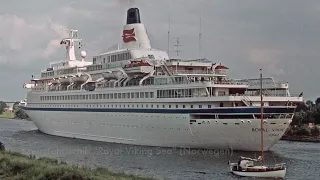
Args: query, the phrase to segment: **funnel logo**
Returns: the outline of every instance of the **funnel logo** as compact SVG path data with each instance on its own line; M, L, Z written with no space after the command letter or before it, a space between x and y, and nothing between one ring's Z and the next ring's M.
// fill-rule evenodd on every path
M136 41L135 35L134 28L133 28L129 30L123 30L123 37L122 35L123 39L123 42L127 43L132 41Z

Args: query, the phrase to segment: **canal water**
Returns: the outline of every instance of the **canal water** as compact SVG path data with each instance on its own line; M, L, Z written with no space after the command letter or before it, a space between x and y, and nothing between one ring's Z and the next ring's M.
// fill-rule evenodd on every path
M239 156L258 157L260 153L250 152L233 152L230 150L203 150L167 148L148 147L89 141L76 139L59 137L47 135L39 132L33 123L29 121L13 120L8 120L0 119L0 141L5 144L7 150L40 156L48 156L71 163L93 167L101 166L109 168L114 171L127 173L160 179L177 180L202 180L211 179L211 180L240 179L230 173L227 165L228 159L236 163ZM285 179L300 180L312 180L319 179L320 175L320 143L314 143L279 141L270 151L266 153L267 163L275 163L283 162L287 163L287 174ZM261 178L239 178L244 180L249 179L263 179Z

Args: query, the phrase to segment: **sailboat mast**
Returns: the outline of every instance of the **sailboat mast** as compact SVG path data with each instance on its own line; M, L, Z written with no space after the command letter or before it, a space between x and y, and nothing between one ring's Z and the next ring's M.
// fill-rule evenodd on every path
M263 107L264 103L263 102L262 87L262 69L260 69L260 90L261 106L261 150L262 164L264 164L264 154L263 145L264 147L263 138L263 130L264 132L263 125Z

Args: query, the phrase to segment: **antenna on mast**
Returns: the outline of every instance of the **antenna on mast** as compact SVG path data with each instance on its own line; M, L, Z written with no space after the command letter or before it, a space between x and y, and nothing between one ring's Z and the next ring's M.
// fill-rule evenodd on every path
M177 57L179 57L180 50L179 47L183 45L180 45L180 41L178 37L176 42L178 43L174 46L176 46L176 49Z
M199 35L199 48L198 46L199 50L198 48L199 53L198 51L199 55L199 58L202 58L200 57L201 55L201 46L202 32L202 22L201 13L200 15L200 20Z

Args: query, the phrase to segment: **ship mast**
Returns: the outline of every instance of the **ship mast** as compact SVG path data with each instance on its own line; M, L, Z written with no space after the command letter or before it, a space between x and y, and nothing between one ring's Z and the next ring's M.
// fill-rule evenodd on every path
M263 149L264 145L263 140L263 130L264 132L263 125L263 107L264 103L263 102L262 87L262 69L260 69L260 90L261 106L261 154L262 160L261 162L263 166L264 162L264 153Z
M75 42L79 42L79 46L81 46L81 43L82 39L78 39L78 30L72 29L63 29L63 30L68 32L70 37L62 39L62 42L61 40L60 45L65 45L66 47L66 60L68 61L72 61L76 60L75 51Z

